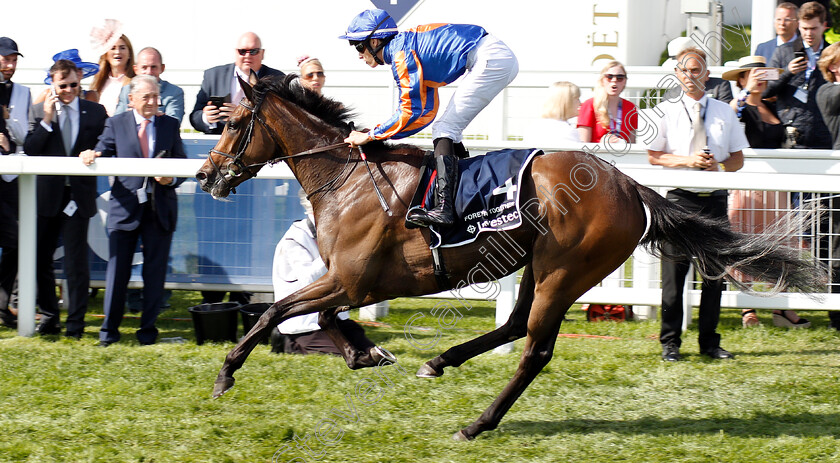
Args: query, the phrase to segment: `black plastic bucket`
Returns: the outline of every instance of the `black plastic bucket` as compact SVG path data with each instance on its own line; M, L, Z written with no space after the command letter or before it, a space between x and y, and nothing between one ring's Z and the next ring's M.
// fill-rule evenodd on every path
M238 313L240 305L235 302L228 302L224 303L216 303L202 304L188 308L192 318L196 336L196 343L201 346L205 341L218 342L237 342Z
M252 303L238 307L241 314L243 329L243 335L248 333L267 309L273 304L271 303ZM268 344L268 335L261 342L264 344Z

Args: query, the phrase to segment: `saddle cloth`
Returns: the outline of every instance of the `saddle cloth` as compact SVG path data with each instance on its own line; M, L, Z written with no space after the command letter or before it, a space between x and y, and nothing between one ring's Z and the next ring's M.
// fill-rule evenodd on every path
M542 150L532 149L520 150L506 149L459 161L459 177L456 190L454 206L456 218L455 223L448 227L432 226L430 248L445 247L455 247L474 242L480 233L486 231L498 231L514 229L521 225L522 219L519 210L519 187L524 170L535 156L542 154ZM427 153L423 166L420 181L408 212L417 207L434 207L434 182L436 175L431 153ZM407 228L418 228L415 224L406 221Z

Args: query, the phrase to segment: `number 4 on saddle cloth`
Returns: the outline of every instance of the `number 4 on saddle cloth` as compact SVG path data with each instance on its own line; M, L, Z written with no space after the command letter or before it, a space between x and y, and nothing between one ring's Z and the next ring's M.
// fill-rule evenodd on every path
M522 150L505 149L459 161L459 177L454 199L455 223L450 227L431 226L431 248L460 246L475 241L482 231L498 231L515 229L521 225L519 185L524 171L534 157L543 153L541 150L532 149ZM436 176L432 152L427 152L421 168L420 181L408 212L417 207L426 209L433 207L434 183ZM416 224L406 221L406 228L419 228Z

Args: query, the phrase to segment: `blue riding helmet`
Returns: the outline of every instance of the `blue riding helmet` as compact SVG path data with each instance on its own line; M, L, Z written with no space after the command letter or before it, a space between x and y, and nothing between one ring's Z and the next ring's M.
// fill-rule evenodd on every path
M379 9L371 9L363 12L354 17L347 29L346 33L338 38L341 39L361 42L373 38L380 39L392 36L398 33L397 25L386 11Z

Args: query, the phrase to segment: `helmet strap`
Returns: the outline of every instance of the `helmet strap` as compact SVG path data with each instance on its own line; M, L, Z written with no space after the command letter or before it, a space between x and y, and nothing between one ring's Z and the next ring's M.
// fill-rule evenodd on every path
M373 57L375 62L380 65L385 65L384 61L378 57L378 53L384 48L385 44L380 38L380 45L376 47L376 49L373 48L370 41L372 36L385 21L391 17L387 15L383 18L382 18L365 39L364 42L367 49Z

